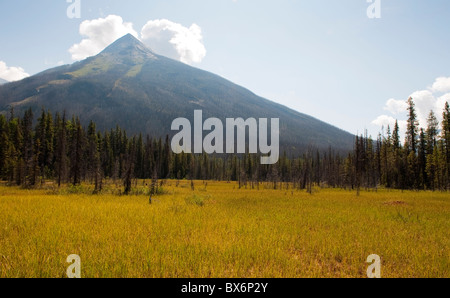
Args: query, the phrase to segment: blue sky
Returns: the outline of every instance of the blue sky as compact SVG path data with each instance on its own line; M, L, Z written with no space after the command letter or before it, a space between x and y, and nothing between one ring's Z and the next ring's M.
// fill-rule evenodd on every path
M195 58L185 61L196 67L213 72L249 89L259 95L320 119L353 133L362 133L366 128L374 137L384 124L391 123L394 119L405 120L404 102L411 94L417 99L420 119L424 119L431 108L439 114L442 104L450 98L450 0L421 1L415 0L381 0L381 19L369 19L366 11L370 4L365 0L316 0L312 1L292 0L267 1L263 0L127 0L81 0L81 19L68 19L66 12L69 3L64 0L1 0L0 7L0 77L6 78L17 72L32 75L62 63L74 63L71 48L88 37L80 35L80 25L85 21L104 19L112 15L119 17L133 29L138 37L143 38L141 30L150 21L166 19L175 31L186 32L201 30L201 38L193 42L187 41ZM171 44L167 43L167 47L161 46L161 50L169 49ZM161 25L152 24L152 30Z

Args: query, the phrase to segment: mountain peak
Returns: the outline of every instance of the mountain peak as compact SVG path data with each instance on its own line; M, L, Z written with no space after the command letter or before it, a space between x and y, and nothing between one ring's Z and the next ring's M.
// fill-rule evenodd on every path
M154 59L156 58L155 54L140 41L135 37L132 34L128 33L114 42L102 51L99 55L110 55L114 56L118 58L131 58L134 60L139 58L144 59Z
M124 44L129 44L142 45L142 43L134 36L130 33L127 34L121 37L112 43L110 46Z
M114 129L118 125L132 134L148 134L155 139L173 135L172 120L183 116L193 122L194 110L202 110L206 117L214 117L223 120L231 117L244 119L277 118L281 120L280 143L283 151L300 153L316 146L319 151L328 150L331 145L338 153L353 149L354 137L350 134L309 116L294 111L256 95L250 91L213 74L155 54L134 36L125 35L108 46L102 53L71 65L61 66L33 76L25 80L0 86L0 114L7 114L12 106L16 114L22 114L30 108L39 114L39 107L46 107L54 113L65 111L67 115L79 115L83 125L88 125L91 120L97 123L99 129L103 131Z

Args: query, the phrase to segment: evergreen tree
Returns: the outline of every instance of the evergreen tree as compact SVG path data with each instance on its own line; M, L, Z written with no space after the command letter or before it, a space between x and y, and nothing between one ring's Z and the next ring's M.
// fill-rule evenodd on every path
M446 102L443 114L442 131L442 137L443 141L442 148L445 153L445 170L444 168L445 176L445 187L447 190L450 186L450 107L448 102Z
M419 142L418 152L417 163L417 167L418 173L416 176L418 180L416 181L415 182L415 188L423 189L426 185L428 180L427 179L426 165L427 155L426 156L427 145L425 133L424 129L420 129Z
M415 108L415 104L412 98L410 97L407 102L408 106L408 110L409 116L407 122L406 140L405 142L408 155L412 152L413 154L417 153L417 146L419 134L419 125Z
M31 185L31 186L35 184L35 178L33 168L34 163L33 154L34 149L33 144L33 113L31 109L28 109L25 113L23 118L21 124L23 135L22 152L23 156L23 160L20 166L22 170L23 175L18 184L24 184L27 186Z
M55 161L55 167L57 175L57 183L59 188L62 183L66 180L68 164L67 155L67 130L66 115L64 111L62 120L57 113L56 120L57 142L56 147L55 154L56 152Z

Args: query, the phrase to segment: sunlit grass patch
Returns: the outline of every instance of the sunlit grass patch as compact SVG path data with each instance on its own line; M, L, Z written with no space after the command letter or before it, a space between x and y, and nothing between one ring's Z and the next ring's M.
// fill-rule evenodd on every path
M190 181L162 181L160 191L149 205L149 181L137 181L128 197L121 194L122 184L110 182L105 183L102 193L94 195L92 185L76 187L45 187L35 190L25 190L20 188L0 186L0 277L64 277L67 268L66 257L71 254L78 254L82 259L82 277L366 277L366 258L373 253L382 256L382 277L449 277L449 197L447 193L386 191L362 192L359 197L352 191L315 188L314 194L292 189L272 189L262 186L258 189L238 189L235 183L195 181L194 191Z

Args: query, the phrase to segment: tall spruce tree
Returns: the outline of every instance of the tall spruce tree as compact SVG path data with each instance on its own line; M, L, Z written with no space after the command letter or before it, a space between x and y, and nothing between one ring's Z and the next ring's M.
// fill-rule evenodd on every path
M405 141L408 154L412 152L417 154L417 146L419 134L419 125L416 112L415 105L413 98L410 97L407 102L408 106L408 118L407 122L406 141Z

